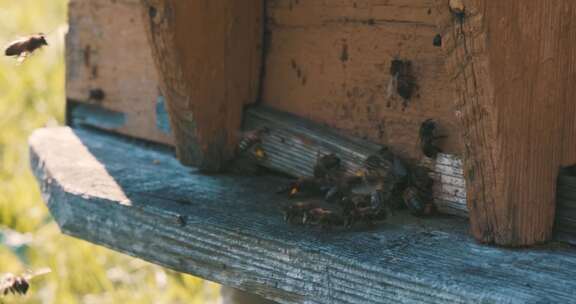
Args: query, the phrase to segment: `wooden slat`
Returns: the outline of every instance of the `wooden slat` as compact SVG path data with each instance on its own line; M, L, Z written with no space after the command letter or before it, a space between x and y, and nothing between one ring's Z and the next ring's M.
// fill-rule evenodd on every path
M40 183L49 208L63 232L170 268L258 294L283 303L573 303L576 286L576 250L559 246L534 250L507 250L478 244L468 235L466 221L453 218L419 219L400 213L373 230L324 231L308 227L290 226L284 223L279 210L288 200L271 192L284 179L203 175L182 165L169 153L100 133L62 128L37 130L30 139L32 167Z
M360 169L365 158L380 149L379 145L366 141L344 136L327 127L323 127L315 123L288 113L278 111L265 107L258 107L247 110L245 119L244 130L255 130L263 128L269 129L269 134L263 137L263 148L268 153L263 165L295 176L313 176L312 171L318 155L323 155L333 153L340 157L348 174L353 175Z
M225 162L233 156L234 148L238 138L244 104L254 101L257 95L260 70L261 45L259 37L262 30L262 0L237 1L233 0L216 0L212 1L196 0L185 1L173 0L147 0L142 2L142 10L157 69L159 73L162 90L165 96L179 159L185 164L198 166L203 170L212 172L221 170Z

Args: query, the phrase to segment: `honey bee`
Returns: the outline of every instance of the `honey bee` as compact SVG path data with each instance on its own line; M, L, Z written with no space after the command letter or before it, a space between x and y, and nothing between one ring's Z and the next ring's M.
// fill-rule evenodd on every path
M330 187L326 193L324 197L324 200L329 203L334 203L340 201L344 196L346 191L342 188L337 185L333 185L335 186Z
M436 122L432 119L428 119L422 123L420 127L419 134L420 144L422 151L424 155L430 158L436 158L437 154L443 151L436 145L436 141L440 139L447 137L445 136L439 136L435 135L437 126Z
M336 178L341 168L341 160L334 154L327 154L317 158L316 163L313 170L314 176L317 178L323 178L327 179Z
M304 214L303 221L304 224L320 225L324 229L343 225L344 223L342 216L332 210L324 208L314 208L309 210Z
M0 295L6 295L10 293L16 295L25 295L29 289L30 285L29 281L33 278L37 276L43 275L52 271L48 268L47 268L34 272L27 272L26 274L18 276L10 273L3 275L0 279Z
M260 164L267 159L267 155L262 146L262 137L269 132L268 128L260 128L252 131L244 132L236 148L235 158L228 163L227 169L232 173L246 175L255 175L259 174L261 170Z
M340 203L343 198L350 195L352 190L362 186L363 181L363 177L357 176L339 175L337 178L327 183L323 188L324 192L324 200L329 203Z
M434 36L433 41L433 45L436 47L441 47L442 45L442 36L439 34L438 34Z
M309 211L317 207L316 203L308 202L296 202L284 208L283 212L284 214L284 221L291 224L303 224L305 214Z
M45 34L38 34L23 38L15 41L9 44L5 51L5 56L16 56L19 62L23 61L31 54L35 51L43 46L47 46L48 44L45 38Z
M289 198L293 198L297 195L312 196L318 195L322 195L324 191L324 186L321 180L314 178L301 178L289 183L289 184L278 189L277 194L288 193Z
M237 154L242 155L248 153L253 156L258 160L263 160L266 156L265 152L261 146L262 138L265 134L269 133L269 129L265 127L262 128L246 132L243 135L237 146Z
M386 219L388 214L388 209L384 194L380 191L376 191L368 195L354 195L343 199L342 205L345 222L345 227L349 228L353 226L355 223L362 222L372 227L376 221L381 221Z
M433 213L434 209L434 205L429 200L424 198L421 194L423 193L414 187L409 187L404 191L403 198L407 208L409 209L410 213L416 216L429 215Z
M389 176L393 171L394 164L393 155L391 151L386 147L384 147L376 153L371 155L366 158L363 164L363 168L360 174L364 179L365 181L370 183L379 180L383 179Z
M410 99L417 88L416 79L413 72L412 65L412 61L406 60L395 59L391 61L390 71L391 79L388 88L388 95L391 96L394 89L395 89L397 94L401 96L404 100L406 106L406 102Z

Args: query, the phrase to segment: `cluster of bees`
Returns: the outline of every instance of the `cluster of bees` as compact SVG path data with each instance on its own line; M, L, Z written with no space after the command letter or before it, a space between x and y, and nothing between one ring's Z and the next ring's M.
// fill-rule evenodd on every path
M433 181L429 174L431 170L422 166L411 164L393 153L389 148L383 147L377 152L367 157L355 175L347 174L341 159L335 154L318 155L314 166L312 177L301 177L278 189L277 193L286 195L296 201L283 208L284 220L290 224L319 226L326 228L341 226L349 228L357 224L366 224L370 226L385 219L399 209L407 209L415 216L431 215L436 210L433 201ZM266 128L261 128L244 134L237 148L237 156L231 165L232 171L253 174L259 168L258 164L267 157L261 142L262 137L271 131ZM436 136L436 121L429 119L421 124L419 134L422 153L428 157L435 158L441 151L435 142L445 136Z
M315 225L327 228L340 226L349 228L357 224L364 224L371 226L380 221L384 220L397 209L407 208L412 214L419 216L431 214L434 210L432 202L432 190L433 180L429 177L427 168L418 166L410 166L385 147L376 153L366 158L360 170L353 176L346 175L342 162L335 154L329 154L318 157L314 169L314 176L300 178L279 189L278 193L285 194L294 199L300 198L308 200L294 202L283 209L285 221L291 224L308 225Z

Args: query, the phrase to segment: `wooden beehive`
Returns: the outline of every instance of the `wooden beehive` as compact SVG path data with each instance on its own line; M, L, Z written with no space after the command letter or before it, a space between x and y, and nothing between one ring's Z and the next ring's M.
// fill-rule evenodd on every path
M71 1L71 23L81 20L68 37L68 96L76 104L92 104L114 112L102 115L117 123L119 112L125 116L122 124L101 123L108 129L149 140L175 144L180 160L216 171L232 153L242 118L254 116L241 113L244 106L253 103L289 113L334 130L343 136L390 146L396 152L416 160L424 160L418 146L418 127L425 119L434 118L447 138L441 143L445 153L432 166L437 170L437 199L448 213L465 214L470 210L473 234L482 242L516 245L533 244L550 238L554 217L555 179L559 166L576 161L574 111L571 82L572 42L561 29L567 27L574 5L567 0L556 6L534 1L516 1L494 4L486 0L459 1L464 7L463 19L454 15L447 0L412 1L408 0L379 1L375 0L303 1L285 0L253 1L241 4L225 1L209 6L193 2L159 1L100 0L96 1ZM393 60L410 61L416 87L408 100L392 88L391 64ZM171 114L174 143L167 133L167 112ZM105 97L97 100L94 90L103 90ZM160 73L156 76L154 61Z
M507 246L531 245L548 240L555 222L557 239L574 243L575 203L573 169L564 170L556 183L559 167L576 162L573 92L576 1L494 0L210 0L71 0L67 55L68 127L48 128L37 131L30 138L31 164L50 210L62 232L174 269L285 303L571 303L576 261L573 248L555 243L533 249L511 250L481 245L477 241ZM327 229L304 225L286 225L279 210L296 202L272 191L289 180L279 175L251 176L205 173L222 170L244 131L269 128L261 143L267 154L261 165L295 176L310 175L318 154L337 153L349 174L355 174L364 159L385 144L402 157L434 169L435 201L441 212L460 216L413 217L401 211L375 226ZM445 152L432 159L423 157L418 144L418 127L423 120L436 119L445 138L440 144ZM398 61L409 62L414 92L401 90L391 69ZM176 148L177 159L170 149L149 142L164 143Z

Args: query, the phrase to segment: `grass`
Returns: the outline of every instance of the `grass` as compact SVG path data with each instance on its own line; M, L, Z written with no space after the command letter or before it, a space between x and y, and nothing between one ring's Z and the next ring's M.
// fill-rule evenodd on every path
M1 57L0 62L0 273L11 272L20 273L28 269L51 268L53 272L32 280L32 288L27 296L0 298L8 303L214 303L218 297L218 286L193 277L176 273L61 234L44 205L37 185L30 171L28 161L27 138L34 129L48 125L62 124L64 116L64 79L63 36L66 31L66 0L0 0L0 46L22 35L43 32L48 35L49 47L43 49L19 66L13 58Z

